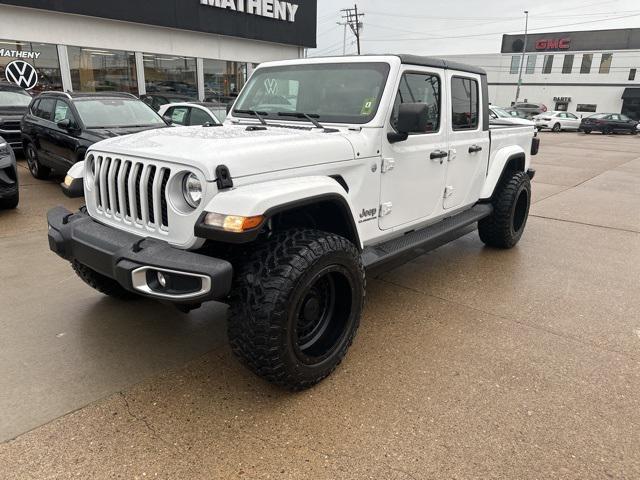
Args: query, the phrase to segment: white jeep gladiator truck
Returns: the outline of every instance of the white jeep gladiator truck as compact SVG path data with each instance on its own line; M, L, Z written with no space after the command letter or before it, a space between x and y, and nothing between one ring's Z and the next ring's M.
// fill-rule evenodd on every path
M87 205L74 214L59 206L48 213L50 249L71 263L81 279L100 292L123 299L141 296L172 302L187 312L210 300L230 303L228 334L234 353L257 375L292 390L306 389L328 376L342 360L354 338L362 314L366 273L436 247L478 228L481 240L490 247L511 248L522 238L531 202L530 159L539 149L533 126L490 126L487 80L484 70L433 58L392 55L309 59L266 63L256 69L223 124L155 130L103 141L90 148L83 162L71 169L66 184L82 184Z

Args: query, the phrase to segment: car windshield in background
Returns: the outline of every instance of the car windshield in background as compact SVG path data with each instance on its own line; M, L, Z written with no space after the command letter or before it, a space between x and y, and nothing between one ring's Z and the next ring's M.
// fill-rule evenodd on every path
M586 118L600 119L604 118L608 116L608 114L604 114L600 113L601 114L595 114L588 117Z
M87 128L103 128L136 127L157 126L164 125L163 121L154 111L141 101L133 99L118 99L112 98L94 99L77 99L75 104L79 114L83 122Z
M510 114L506 111L500 108L494 107L492 107L492 109L498 118L512 118L512 115Z
M274 119L281 121L296 118L279 116L278 113L302 112L312 116L320 122L364 124L373 119L377 111L390 68L387 63L364 63L304 65L269 67L257 70L243 90L235 106L234 117L253 117L248 111L256 111L267 120Z
M31 103L32 97L28 94L23 92L15 91L0 91L0 106L7 107L26 107Z

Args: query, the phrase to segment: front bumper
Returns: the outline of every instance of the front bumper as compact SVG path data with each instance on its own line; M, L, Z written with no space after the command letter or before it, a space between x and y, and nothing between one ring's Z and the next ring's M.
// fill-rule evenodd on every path
M174 248L166 242L151 238L144 238L101 224L82 211L73 214L61 206L48 211L47 219L49 225L48 236L50 249L61 257L71 262L76 261L107 277L114 279L126 290L146 296L183 304L198 304L208 301L224 299L231 289L233 269L230 263L224 260ZM159 271L170 281L166 287L161 286L155 279Z

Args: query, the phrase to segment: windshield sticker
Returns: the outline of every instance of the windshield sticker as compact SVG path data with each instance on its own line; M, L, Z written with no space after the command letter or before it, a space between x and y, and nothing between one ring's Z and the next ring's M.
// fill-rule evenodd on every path
M372 113L374 104L376 99L374 98L368 98L364 100L363 106L361 111L361 115L369 115Z
M278 83L276 79L265 79L264 84L266 91L267 94L273 95L277 95L279 90Z

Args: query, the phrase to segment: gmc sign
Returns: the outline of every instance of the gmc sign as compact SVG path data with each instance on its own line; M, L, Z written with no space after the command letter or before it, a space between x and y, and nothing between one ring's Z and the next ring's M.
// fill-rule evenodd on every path
M541 50L566 50L570 48L571 44L571 38L563 38L561 39L545 39L537 40L535 44L535 49L540 51Z

